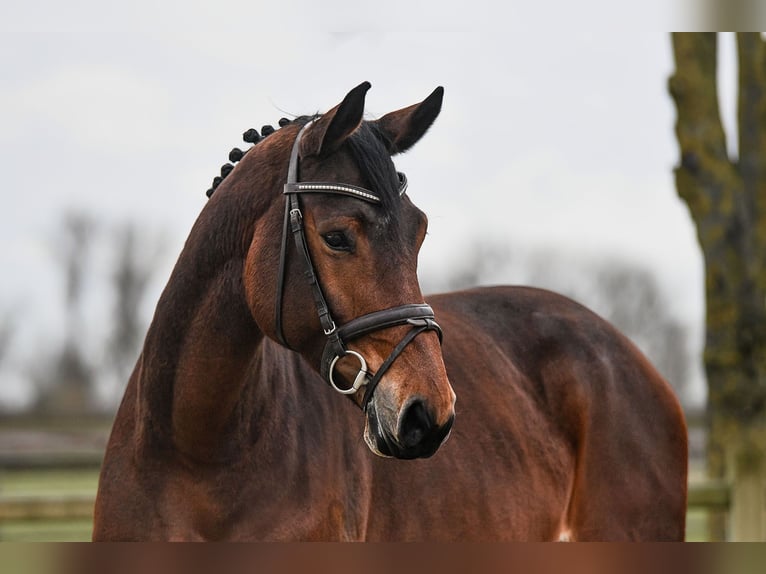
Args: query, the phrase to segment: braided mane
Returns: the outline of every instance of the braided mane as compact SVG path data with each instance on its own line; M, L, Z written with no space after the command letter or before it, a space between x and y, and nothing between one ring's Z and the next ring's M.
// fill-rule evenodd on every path
M400 204L399 187L399 180L382 135L373 123L363 122L348 139L348 149L358 166L368 188L375 191L379 195L384 210L392 215L396 213ZM229 153L229 162L221 166L220 173L213 180L212 185L205 194L210 198L217 188L234 168L234 164L241 160L250 150L279 129L289 125L304 125L319 116L299 116L292 120L283 117L279 121L276 129L271 125L263 125L260 132L254 128L247 129L242 136L244 141L253 145L245 150L235 147Z
M252 146L244 151L238 147L234 147L228 154L229 163L225 163L220 170L220 175L215 176L210 187L206 192L207 197L210 198L220 184L231 172L234 168L233 164L239 162L244 156L247 153L261 141L277 130L271 125L263 125L260 132L254 128L250 128L244 132L242 136L244 142L253 144ZM278 129L294 123L305 122L309 120L304 116L292 120L285 118L280 118L278 123L279 127Z

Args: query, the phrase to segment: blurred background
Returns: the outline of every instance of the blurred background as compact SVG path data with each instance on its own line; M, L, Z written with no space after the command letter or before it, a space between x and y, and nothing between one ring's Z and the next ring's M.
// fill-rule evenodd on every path
M676 192L673 169L679 162L674 103L667 89L675 65L670 34L657 30L690 15L656 0L618 9L597 1L556 5L478 1L452 10L437 2L348 3L341 0L262 2L111 2L34 0L6 8L1 30L0 161L3 177L0 230L0 539L88 539L99 462L111 423L159 295L194 220L206 201L205 190L247 128L277 123L280 117L326 111L362 80L372 81L366 108L371 118L424 99L438 84L446 89L443 111L426 138L396 163L408 176L410 197L430 216L429 236L421 253L420 278L425 293L496 283L529 284L564 292L611 320L642 348L673 385L687 410L691 428L692 479L709 490L690 511L690 539L707 539L709 510L725 515L732 499L727 484L709 481L706 472L705 284L703 258L690 210ZM720 114L726 131L736 135L737 66L734 34L721 34L717 44ZM726 517L715 536L731 538ZM612 22L630 22L629 30L609 28ZM729 153L736 155L736 137L729 138Z

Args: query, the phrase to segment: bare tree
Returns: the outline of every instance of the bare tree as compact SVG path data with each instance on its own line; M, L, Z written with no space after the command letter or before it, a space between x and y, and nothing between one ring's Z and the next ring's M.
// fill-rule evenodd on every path
M84 326L82 318L82 298L87 273L91 247L96 227L94 221L84 213L70 212L65 215L60 229L53 241L55 259L61 263L64 278L65 332L63 344L48 363L32 365L32 375L38 388L37 411L76 413L89 409L95 378L95 368L86 358L82 345Z
M57 257L64 269L65 281L65 302L67 314L67 340L75 340L80 329L81 302L90 249L95 229L95 223L91 217L83 213L71 211L65 214L63 222L61 241L53 244Z

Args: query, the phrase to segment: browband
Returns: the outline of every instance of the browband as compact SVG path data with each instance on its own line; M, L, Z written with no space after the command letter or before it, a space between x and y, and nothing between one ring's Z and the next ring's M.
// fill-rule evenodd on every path
M380 198L373 192L365 188L349 184L345 184L321 182L287 182L284 187L283 194L306 193L330 193L350 196L372 203L377 204L381 203ZM401 172L396 172L399 179L399 197L403 196L406 192L408 184L407 179L405 174Z

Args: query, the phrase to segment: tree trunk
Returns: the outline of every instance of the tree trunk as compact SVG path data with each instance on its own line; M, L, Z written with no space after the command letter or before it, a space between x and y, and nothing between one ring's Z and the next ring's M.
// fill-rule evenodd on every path
M739 82L738 116L739 160L728 158L725 136L719 113L716 78L716 33L675 33L673 42L676 70L668 85L677 109L676 133L682 158L675 172L677 192L687 204L696 227L705 262L706 300L707 304L705 362L708 385L708 471L711 476L733 481L730 536L765 539L763 455L766 451L766 254L766 67L766 48L759 34L738 34ZM720 519L711 522L712 536L722 538L724 525ZM743 533L741 519L748 523ZM737 485L747 485L740 492Z

